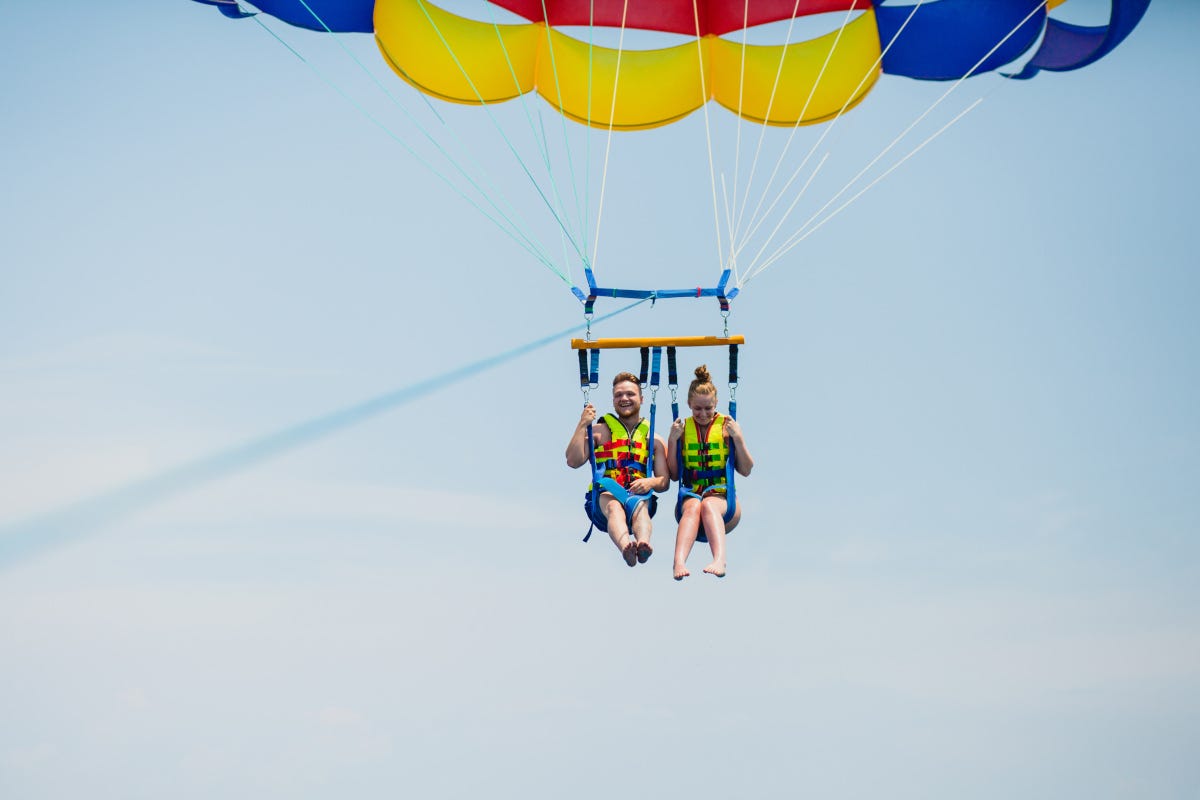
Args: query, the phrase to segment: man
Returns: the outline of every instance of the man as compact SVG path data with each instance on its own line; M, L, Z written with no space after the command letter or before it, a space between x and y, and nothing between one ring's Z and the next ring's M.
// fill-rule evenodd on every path
M669 486L665 441L660 436L654 435L652 468L648 457L651 452L649 422L641 417L642 392L637 376L624 371L615 377L613 383L613 414L605 414L596 425L597 411L593 404L586 404L566 449L566 463L573 469L590 463L587 432L591 424L597 469L601 474L595 493L590 486L585 507L594 524L608 533L629 567L646 562L653 552L650 545L651 519L656 509L656 499L653 493L666 490Z

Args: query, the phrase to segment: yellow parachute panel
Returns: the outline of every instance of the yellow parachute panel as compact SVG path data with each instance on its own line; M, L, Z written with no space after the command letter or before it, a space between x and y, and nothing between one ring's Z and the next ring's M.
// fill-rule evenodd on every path
M706 100L703 83L700 78L702 60L707 63L708 40L653 50L623 50L597 47L552 30L553 64L548 53L539 57L538 91L545 99L572 119L596 127L629 130L657 127L675 121L698 109ZM592 71L590 109L588 72L590 60Z
M721 105L747 119L762 123L789 126L822 122L835 116L845 107L853 107L872 88L881 72L879 61L881 51L873 9L861 15L842 30L808 41L776 46L754 46L719 38L705 40L712 48L713 97Z
M392 0L375 4L376 41L386 61L399 76L423 92L447 100L464 103L479 104L508 100L535 89L535 69L539 40L545 36L541 24L495 25L459 17L421 0Z
M501 25L458 17L423 0L376 0L374 21L377 43L388 64L405 80L425 93L451 101L473 104L500 102L534 90L571 119L595 127L628 130L657 127L681 119L711 99L753 121L779 126L822 122L860 101L878 78L879 41L873 11L866 11L842 30L810 41L778 46L749 46L712 36L672 47L652 50L623 50L594 46L537 23Z

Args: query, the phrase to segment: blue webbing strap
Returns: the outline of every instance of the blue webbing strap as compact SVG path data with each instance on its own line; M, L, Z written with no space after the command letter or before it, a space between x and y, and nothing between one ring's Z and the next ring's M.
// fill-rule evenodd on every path
M660 379L661 347L654 347L653 350L650 383L651 389L651 402L648 441L648 451L646 473L647 477L654 476L654 465L656 449L655 440L656 410L657 402L656 397ZM642 348L644 357L646 348Z
M581 389L588 389L592 383L589 379L587 350L581 349L577 351L578 355L580 380Z
M581 380L585 388L598 384L599 359L600 349L594 349L587 351L580 349L579 354L579 360ZM590 491L591 503L593 510L598 503L598 494L596 486L597 467L595 453L593 423L589 421L586 434L589 462L593 477L592 485ZM593 521L583 539L584 543L589 540L595 525ZM586 355L590 351L590 365Z
M736 509L735 465L736 457L736 448L731 438L729 442L729 452L726 463L726 490L727 508L723 520L727 523L731 520ZM734 393L738 382L738 345L729 345L729 384L730 398L728 406L730 418L736 420L736 414L737 406Z
M668 371L668 386L672 393L672 403L673 421L679 417L679 413L677 397L678 382L676 358L676 348L672 346L667 347Z
M737 288L727 292L722 288L714 287L709 288L695 287L684 289L654 289L650 290L634 289L624 289L608 287L595 287L590 290L592 295L598 297L649 299L653 298L662 299L713 297L732 299L739 293Z
M668 366L668 386L672 393L672 424L679 419L679 406L677 398L678 382L676 351L675 346L669 346L667 350ZM682 449L682 437L677 443L677 451L676 455L677 473L680 477L677 498L677 506L681 503L683 495L683 466Z

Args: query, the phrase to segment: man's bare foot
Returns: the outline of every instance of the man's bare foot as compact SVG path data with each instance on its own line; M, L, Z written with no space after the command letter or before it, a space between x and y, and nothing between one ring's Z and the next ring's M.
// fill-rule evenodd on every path
M637 562L637 558L638 552L637 543L631 539L626 543L622 549L622 555L625 562L629 567L633 567Z
M648 542L638 542L636 545L636 553L637 561L640 565L646 563L654 551Z
M725 577L726 571L726 567L723 561L719 562L715 561L705 567L703 571L704 573L711 574L719 578Z
M674 580L679 581L691 574L684 564L676 563L674 566Z

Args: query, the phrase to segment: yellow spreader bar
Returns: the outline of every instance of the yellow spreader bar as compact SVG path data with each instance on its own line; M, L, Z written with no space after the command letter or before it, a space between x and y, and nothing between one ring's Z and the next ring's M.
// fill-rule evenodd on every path
M571 349L608 349L654 347L710 347L726 345L744 345L745 339L740 335L727 337L705 336L677 337L610 338L588 340L575 338L571 340Z

